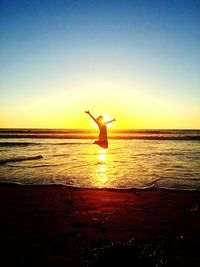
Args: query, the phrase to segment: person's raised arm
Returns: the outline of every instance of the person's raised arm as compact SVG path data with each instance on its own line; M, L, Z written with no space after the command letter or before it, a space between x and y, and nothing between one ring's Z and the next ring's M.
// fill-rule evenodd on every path
M112 120L105 122L105 124L108 124L114 121L115 121L117 120L113 118Z
M84 112L88 114L89 114L92 119L98 124L98 122L97 121L89 111L90 110Z

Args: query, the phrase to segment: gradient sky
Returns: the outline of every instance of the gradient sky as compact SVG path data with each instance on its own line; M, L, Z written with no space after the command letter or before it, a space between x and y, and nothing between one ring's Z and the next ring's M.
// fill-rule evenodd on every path
M117 121L112 127L117 128L200 128L200 0L187 0L160 0L105 1L101 0L81 1L72 0L66 1L36 0L32 1L14 0L0 0L0 34L1 38L0 59L1 76L0 83L0 127L83 128L93 128L92 122L83 111L89 109L94 115L105 114L115 117Z

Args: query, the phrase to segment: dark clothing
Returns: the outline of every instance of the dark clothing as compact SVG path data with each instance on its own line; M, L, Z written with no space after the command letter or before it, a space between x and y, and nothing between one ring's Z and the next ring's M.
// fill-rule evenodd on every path
M106 124L102 123L98 123L99 131L100 129L99 137L99 141L107 141L107 128Z

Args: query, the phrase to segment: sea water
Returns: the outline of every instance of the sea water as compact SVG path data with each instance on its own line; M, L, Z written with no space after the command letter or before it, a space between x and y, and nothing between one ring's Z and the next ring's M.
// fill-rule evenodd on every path
M109 140L109 145L108 149L102 149L96 145L92 144L98 135L97 131L82 130L28 129L0 129L0 183L15 183L33 185L63 184L62 185L84 188L114 188L118 189L139 188L149 188L151 187L184 190L200 190L200 130L117 130L108 132Z

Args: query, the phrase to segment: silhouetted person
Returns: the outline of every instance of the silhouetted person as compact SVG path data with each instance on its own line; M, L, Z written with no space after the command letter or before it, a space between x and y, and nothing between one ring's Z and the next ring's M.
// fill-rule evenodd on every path
M99 139L93 143L96 144L103 148L108 148L107 131L107 126L106 126L107 124L112 122L116 120L114 119L113 119L109 121L105 122L103 116L99 116L95 119L92 114L88 111L85 111L85 113L89 114L92 119L96 122L99 128Z

